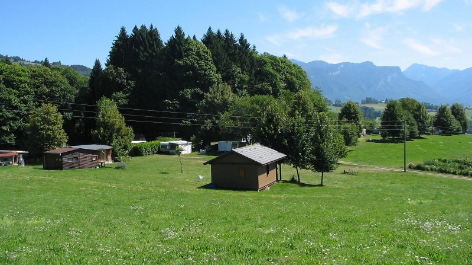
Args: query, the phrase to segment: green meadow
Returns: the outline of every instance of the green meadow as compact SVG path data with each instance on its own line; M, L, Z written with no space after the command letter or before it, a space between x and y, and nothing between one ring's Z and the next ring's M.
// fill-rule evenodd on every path
M132 158L125 169L115 169L113 165L98 169L55 171L42 170L41 166L0 167L0 264L472 264L472 181L418 172L403 172L403 144L362 141L354 147L338 169L325 175L325 187L317 186L321 174L308 171L301 171L302 186L288 181L295 172L289 165L283 165L283 181L262 192L209 189L210 167L202 164L214 156L193 154L183 156L184 173L180 173L178 156L156 155ZM470 156L472 138L468 135L446 137L430 136L407 143L408 161L422 161L430 157L455 157ZM355 175L343 174L344 170L353 170ZM198 175L206 177L201 182Z

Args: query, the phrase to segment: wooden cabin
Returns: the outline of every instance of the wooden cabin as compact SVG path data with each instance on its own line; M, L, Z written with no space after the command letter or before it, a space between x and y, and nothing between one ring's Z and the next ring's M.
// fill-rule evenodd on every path
M112 157L112 147L107 145L91 144L87 145L83 145L71 146L74 148L88 150L98 157L98 162L100 166L104 166L104 164L108 164L113 162Z
M212 183L216 188L229 189L260 190L264 189L275 183L279 179L281 179L281 162L287 156L275 150L258 144L234 149L226 153L204 163L206 165L211 164L211 179Z
M43 164L43 169L52 170L78 169L91 168L95 168L99 166L98 157L94 151L69 147L64 148L60 148L48 151L44 153Z

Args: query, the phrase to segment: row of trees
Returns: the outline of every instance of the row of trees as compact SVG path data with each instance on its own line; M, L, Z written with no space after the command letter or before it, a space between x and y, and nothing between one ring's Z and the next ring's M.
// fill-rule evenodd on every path
M31 67L1 62L0 68L0 148L8 149L11 148L20 148L24 147L28 137L25 133L25 126L28 116L44 103L51 103L55 105L63 116L64 122L64 127L69 137L69 141L73 143L82 142L84 135L90 135L90 132L86 133L81 121L76 118L77 114L74 110L76 108L72 104L85 102L86 93L88 89L88 78L78 74L72 69L68 67L34 66Z
M37 157L41 155L46 151L61 147L67 142L69 138L63 127L64 123L63 117L54 104L44 103L39 107L34 109L26 119L24 131L26 137L24 145L33 157ZM115 102L104 97L98 103L98 113L96 121L96 128L91 132L94 142L108 144L112 146L114 151L113 154L119 160L128 155L134 135L133 131L131 127L126 126L124 117L119 112Z
M146 26L134 27L130 34L123 27L113 43L105 69L102 69L100 62L96 61L90 77L90 102L94 102L103 96L113 99L121 107L152 110L162 113L172 113L171 118L178 121L176 126L155 116L153 122L144 122L143 117L135 116L137 122L133 126L136 132L142 133L151 139L165 132L178 132L180 137L187 138L198 133L198 128L192 126L182 129L179 123L199 124L203 121L191 114L200 113L202 108L206 108L207 114L218 114L219 109L212 108L201 104L212 87L228 86L233 94L239 97L258 95L271 95L277 98L287 91L295 93L301 90L310 89L311 85L304 71L285 57L278 57L267 54L258 54L241 33L238 39L228 30L214 32L210 27L200 41L195 37L186 36L182 28L177 26L173 34L165 44L161 39L158 30L151 25L148 29Z
M335 161L346 154L345 143L339 131L338 117L327 111L326 101L319 91L314 91L305 72L286 58L257 53L242 34L237 38L229 31L214 31L210 28L201 40L186 35L179 26L164 45L155 27L134 27L130 35L123 27L114 42L104 69L100 62L96 61L89 79L78 75L69 68L60 66L52 66L46 59L43 66L23 66L0 62L0 87L2 132L0 142L1 148L28 148L37 155L46 150L61 146L66 141L71 145L92 142L112 144L118 156L127 149L133 133L131 129L125 126L125 119L136 133L142 133L150 140L166 132L176 132L178 136L188 139L193 136L194 141L204 145L214 140L246 138L250 142L259 142L288 154L290 163L298 169L303 168L323 172L331 170L336 165ZM40 145L33 149L33 143L46 143L42 140L26 141L37 137L55 139L54 144ZM35 135L35 131L54 130L48 135ZM49 121L33 119L35 117L50 118ZM59 130L62 121L64 131ZM116 134L107 136L107 132Z
M466 116L465 109L462 105L454 104L449 107L444 105L440 106L434 117L430 116L425 106L414 99L408 98L404 98L399 100L393 100L388 103L381 118L381 133L383 138L401 138L406 137L412 139L431 132L433 128L444 133L464 133L468 131L469 121Z
M320 172L323 185L323 173L335 168L339 159L347 155L347 150L343 136L340 132L340 126L337 115L328 111L327 104L320 92L309 89L292 93L286 93L282 96L277 98L271 95L265 95L247 96L234 99L228 91L225 97L216 97L223 94L214 91L214 96L205 98L204 102L207 103L213 99L221 103L233 100L228 109L220 114L217 119L209 119L206 126L201 130L201 136L217 135L231 139L245 139L250 142L258 142L287 154L288 158L286 162L294 166L297 171L298 181L300 181L299 169L305 169ZM357 136L358 130L356 125L355 130ZM201 143L205 141L200 137ZM222 87L221 90L229 90Z

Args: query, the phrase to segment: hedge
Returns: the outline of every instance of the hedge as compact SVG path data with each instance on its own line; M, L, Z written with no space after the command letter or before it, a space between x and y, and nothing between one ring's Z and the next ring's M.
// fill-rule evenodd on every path
M151 141L153 142L148 142L133 144L133 145L130 152L130 156L143 156L148 155L157 154L159 150L159 146L161 141Z

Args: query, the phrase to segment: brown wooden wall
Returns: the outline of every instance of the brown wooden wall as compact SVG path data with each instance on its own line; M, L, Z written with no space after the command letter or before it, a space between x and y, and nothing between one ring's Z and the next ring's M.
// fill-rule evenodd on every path
M60 154L44 154L43 169L52 170L58 169L62 169L62 160Z
M268 165L264 167L259 167L258 184L258 189L260 189L271 184L276 181L277 175L277 165L278 164L274 163Z
M276 163L269 165L268 168L266 166L262 166L248 159L235 154L230 154L216 161L211 164L212 184L216 186L216 188L229 189L237 189L258 190L276 181ZM267 169L269 169L269 174L267 174Z
M44 162L43 169L75 169L94 168L98 167L99 159L98 161L98 157L95 161L93 158L96 157L96 153L91 150L86 150L80 149L69 152L61 154L63 155L55 154L44 154Z

